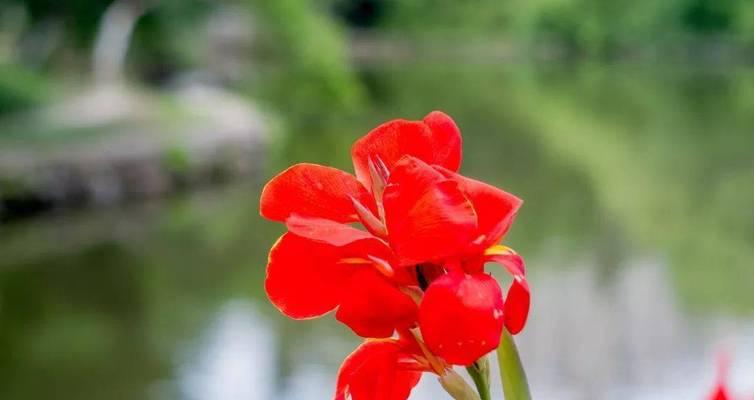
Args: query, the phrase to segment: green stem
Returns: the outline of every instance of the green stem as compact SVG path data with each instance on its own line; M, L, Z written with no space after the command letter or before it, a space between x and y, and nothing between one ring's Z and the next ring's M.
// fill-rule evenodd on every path
M466 368L473 381L479 394L481 400L491 400L489 380L489 370L487 358L483 358Z
M529 390L527 378L520 359L516 345L512 336L505 328L504 330L500 345L497 350L498 360L501 380L505 397L505 400L531 400L531 395Z

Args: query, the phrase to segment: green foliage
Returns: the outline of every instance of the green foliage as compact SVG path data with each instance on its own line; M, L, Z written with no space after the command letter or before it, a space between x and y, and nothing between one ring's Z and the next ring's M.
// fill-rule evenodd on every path
M499 34L520 43L555 43L563 46L568 50L599 56L606 55L626 47L652 50L666 42L676 42L702 35L724 35L750 44L754 42L754 4L747 0L646 0L624 1L582 0L512 0L504 2L491 0L461 1L446 0L442 1L421 0L387 2L390 12L382 25L394 31L408 31L417 35L438 34L445 36L479 34Z
M511 11L517 8L510 2L503 2L492 0L459 1L454 0L418 0L414 1L394 1L386 2L389 10L385 24L388 28L398 31L408 31L415 35L427 36L452 32L453 34L470 35L481 33L498 32L505 31L515 16Z
M269 1L263 0L247 0L251 10L257 13L256 23L260 25L267 57L270 62L264 71L266 82L260 82L264 87L266 96L272 99L278 107L309 121L316 121L327 117L328 112L351 112L360 108L364 104L360 85L349 63L344 33L333 22L323 10L316 9L314 1L288 0Z
M178 145L173 145L165 150L162 159L163 163L170 172L176 175L181 176L185 174L189 170L191 162L190 156L186 148Z
M67 34L65 38L68 44L80 49L86 48L90 45L97 30L100 17L112 1L92 0L68 0L64 2L60 1L37 0L14 1L24 5L33 23L48 20L62 23Z
M49 98L49 84L45 78L33 72L11 65L6 65L0 64L0 117L4 114L16 111L24 110L41 103Z

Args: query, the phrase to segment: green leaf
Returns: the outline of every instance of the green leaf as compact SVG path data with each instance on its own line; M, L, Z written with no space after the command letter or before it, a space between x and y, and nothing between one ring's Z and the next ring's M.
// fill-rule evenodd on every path
M505 397L505 400L531 400L531 397L525 372L521 363L516 345L510 333L504 329L500 345L497 350L498 360L501 380Z

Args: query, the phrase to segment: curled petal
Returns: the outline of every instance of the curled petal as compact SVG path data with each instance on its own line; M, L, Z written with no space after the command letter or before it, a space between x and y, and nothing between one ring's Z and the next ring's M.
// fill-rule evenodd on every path
M498 346L503 328L503 300L501 290L495 279L486 274L469 275L458 272L451 272L435 280L427 290L420 306L419 317L420 328L425 341L430 350L452 364L469 365Z
M520 333L523 329L526 323L528 317L530 306L530 291L527 281L524 279L515 278L512 283L507 293L504 305L504 321L506 329L513 335Z
M396 329L405 329L415 325L417 318L417 306L412 298L391 284L388 280L373 269L364 268L356 272L347 283L340 306L336 314L336 318L351 328L357 335L368 338L384 338L392 336Z
M505 321L505 325L509 332L514 335L523 330L527 320L530 307L531 296L529 286L525 276L525 264L523 258L511 249L505 246L499 245L488 248L485 252L485 261L489 261L497 263L503 266L513 276L513 281L506 296L504 309Z
M489 261L498 263L504 266L509 273L513 276L525 276L525 263L522 257L510 248L500 245L489 247L485 252L485 261Z
M260 202L260 214L269 219L282 222L295 213L303 217L310 217L328 219L340 222L352 222L357 221L358 217L354 209L352 197L369 208L372 212L376 210L373 199L365 187L357 181L355 177L338 169L315 164L297 164L282 172L270 180L263 189Z
M483 248L499 242L507 232L514 220L517 213L523 202L520 198L493 186L455 173L443 168L435 167L439 172L458 183L460 189L473 205L478 217L478 245Z
M352 274L353 268L339 264L340 254L337 248L329 245L312 241L286 232L272 248L269 255L265 288L270 301L284 314L295 319L304 319L318 317L334 309L339 304L342 289Z
M453 255L459 254L469 247L477 230L476 215L471 204L453 181L444 178L421 160L411 157L405 157L395 167L384 195L385 216L389 242L402 265L410 265L444 258Z
M398 340L386 339L384 340L367 340L344 360L339 372L336 387L335 400L406 400L409 396L411 391L421 379L421 372L411 368L405 368L402 360L407 357Z
M366 186L371 186L369 163L371 159L380 160L389 172L403 156L408 155L421 159L427 163L439 165L454 171L458 169L461 159L461 141L460 132L451 118L440 112L432 112L423 121L393 120L382 124L354 143L352 150L352 156L356 174L359 180Z

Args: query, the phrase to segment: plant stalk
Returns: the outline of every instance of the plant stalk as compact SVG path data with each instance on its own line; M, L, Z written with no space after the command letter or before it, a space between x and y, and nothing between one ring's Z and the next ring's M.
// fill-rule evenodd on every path
M486 356L481 358L471 365L466 368L473 381L479 394L480 400L491 400L489 372L489 362Z

